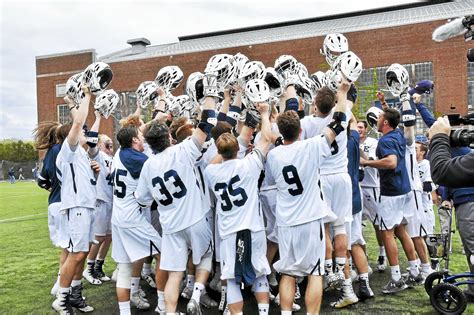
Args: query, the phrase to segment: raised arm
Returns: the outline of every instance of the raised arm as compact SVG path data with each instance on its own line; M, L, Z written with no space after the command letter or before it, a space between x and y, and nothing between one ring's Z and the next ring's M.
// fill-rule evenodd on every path
M217 79L215 75L209 74L205 74L203 79L204 91L205 98L203 104L203 110L201 114L201 120L198 125L194 130L192 138L201 146L202 146L209 136L211 129L215 126L217 122L215 110L216 103L216 99L218 96L217 83Z
M89 146L88 153L89 157L92 158L96 157L98 150L97 144L98 142L98 137L99 133L98 132L100 127L101 117L100 113L97 111L94 112L95 116L95 120L92 126L88 132L87 135L87 145Z
M267 155L269 147L272 141L272 135L270 119L269 114L269 104L265 103L258 103L257 108L261 116L261 138L256 148L261 151L263 155Z
M70 146L74 146L78 145L79 140L82 133L84 129L82 129L88 115L89 105L91 98L90 87L83 85L82 90L85 95L80 104L76 107L71 100L67 95L64 99L68 104L73 118L73 122L69 133L67 137L67 141Z
M400 95L400 99L402 102L402 122L404 125L404 135L408 146L410 146L414 143L415 139L416 111L412 107L410 103L410 97L407 93Z
M329 145L331 145L335 140L337 135L345 131L347 125L346 116L347 106L349 101L347 99L347 94L350 88L350 83L345 79L343 79L338 89L336 96L336 105L334 109L333 120L328 126L323 129L322 133L325 135Z

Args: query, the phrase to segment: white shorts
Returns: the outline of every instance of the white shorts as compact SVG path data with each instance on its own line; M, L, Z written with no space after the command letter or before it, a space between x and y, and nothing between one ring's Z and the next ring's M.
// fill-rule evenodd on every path
M215 246L214 245L215 261L220 263L221 259L221 252L220 248L221 240L218 227L218 216L217 216L215 208L211 208L213 218L211 226L211 231L213 231L213 238Z
M66 226L68 230L68 238L67 246L65 246L64 239L59 241L61 241L61 247L66 248L69 252L73 253L82 252L89 252L90 243L94 240L93 227L93 209L89 208L76 207L74 208L64 210L68 222L65 227L64 223L60 223L64 229ZM61 234L67 234L62 232ZM64 237L65 235L61 236Z
M95 209L93 214L94 216L94 225L93 227L95 236L105 236L111 234L111 224L112 208L113 204L110 202L105 202L101 200L97 200Z
M267 239L274 243L278 243L277 229L275 212L276 214L276 207L277 189L269 189L271 190L260 191L260 200L264 216L265 222L265 227L266 235Z
M161 237L162 233L162 229L161 224L159 220L159 211L155 210L151 210L150 212L151 220L151 224Z
M435 230L435 215L432 207L429 207L424 209L425 216L426 220L426 230L427 234L433 234Z
M348 173L340 173L334 174L320 175L321 184L324 200L327 204L333 213L337 216L336 220L331 222L331 225L340 225L352 221L352 184Z
M212 241L212 232L207 217L203 217L199 222L183 230L169 234L163 234L162 243L162 252L160 264L160 269L168 271L185 271L188 259L189 250L192 250L192 256L193 264L197 265L201 262L201 258L206 255L212 255L213 246Z
M406 206L406 199L405 195L395 196L389 196L381 195L379 199L380 201L377 209L378 213L379 223L379 229L383 231L386 230L390 230L402 223L404 216L404 210L403 210Z
M413 209L413 215L405 218L406 219L402 222L406 224L406 229L411 238L419 237L423 237L427 235L426 225L426 221L424 211L422 205L421 191L411 191L405 195L406 201L405 208Z
M323 218L310 222L295 226L284 227L280 226L278 227L280 259L273 264L275 270L282 274L293 276L303 277L309 275L324 275L325 245L325 232Z
M378 215L377 211L378 203L378 199L380 196L380 187L362 187L361 192L363 200L363 217L368 220L372 222L373 225L378 225Z
M161 237L151 224L144 225L136 227L120 227L112 223L112 257L116 263L131 263L146 257L153 256L160 253L161 249Z
M58 242L60 227L60 202L55 202L57 203L53 203L48 206L48 227L50 235L50 239L53 244L54 245L59 247Z
M350 233L350 246L358 244L359 245L364 245L366 244L362 231L362 211L358 212L358 213L353 215L353 221L351 222Z
M270 268L266 255L266 249L267 251L265 231L251 232L251 262L257 278L271 273ZM221 280L234 279L235 277L234 273L236 254L236 237L237 233L233 233L221 240Z

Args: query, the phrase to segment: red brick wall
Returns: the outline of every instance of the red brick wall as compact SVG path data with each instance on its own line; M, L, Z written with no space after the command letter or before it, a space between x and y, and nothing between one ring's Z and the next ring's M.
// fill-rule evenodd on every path
M349 46L361 59L365 68L389 65L396 62L402 64L406 63L433 62L434 80L436 88L435 97L436 110L445 113L451 112L450 105L457 105L456 111L465 113L467 109L467 86L466 51L469 46L461 36L439 43L431 40L433 30L446 21L433 22L365 31L354 32L345 34L349 41ZM139 84L146 80L153 80L160 68L169 65L178 65L183 71L186 77L194 71L203 71L207 62L212 55L219 53L243 53L253 60L260 60L268 66L272 66L276 58L283 54L291 54L307 66L309 73L316 71L325 61L323 56L319 54L319 50L322 46L324 35L320 37L207 51L180 55L153 58L122 62L110 63L114 73L114 78L110 87L118 92L135 91ZM38 120L55 119L57 114L53 107L58 104L63 104L62 100L55 98L55 83L64 82L71 75L42 78L37 78L38 108ZM78 55L37 60L37 72L45 73L49 71L68 71L86 67L90 62L92 55L88 54L88 60L86 56ZM105 133L111 132L111 125L109 121L103 125ZM177 90L177 94L183 92L184 84Z

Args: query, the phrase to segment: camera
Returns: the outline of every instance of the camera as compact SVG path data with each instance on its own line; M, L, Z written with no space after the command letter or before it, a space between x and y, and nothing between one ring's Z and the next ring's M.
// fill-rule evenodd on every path
M464 116L459 115L461 114L447 114L451 126L456 128L451 129L450 140L450 145L454 147L459 147L470 146L474 145L474 131L467 128L460 128L459 125L468 126L474 126L474 113Z

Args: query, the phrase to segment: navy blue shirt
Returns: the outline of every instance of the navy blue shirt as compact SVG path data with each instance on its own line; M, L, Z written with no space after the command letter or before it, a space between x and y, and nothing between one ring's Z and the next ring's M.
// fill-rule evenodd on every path
M55 144L48 150L43 161L43 167L40 174L41 177L50 182L51 186L51 190L50 194L48 198L48 204L56 203L61 201L60 191L61 191L60 181L58 179L56 175L56 159L61 149L61 144Z
M379 140L376 152L378 159L382 159L390 155L395 155L397 159L397 165L395 169L379 169L380 179L380 191L381 195L390 196L397 196L407 194L410 190L410 184L405 164L405 159L406 141L403 133L399 128L393 130L382 136Z
M120 150L119 156L121 161L126 168L134 179L138 179L140 175L143 165L148 158L148 156L143 153L136 150L132 148L125 148Z
M359 185L359 175L360 153L359 148L360 136L358 132L352 129L349 135L347 143L348 165L348 173L351 178L352 186L352 215L359 213L362 209L361 197Z

